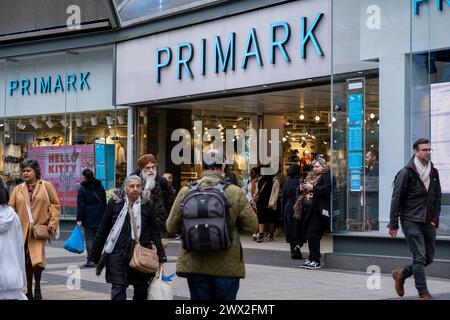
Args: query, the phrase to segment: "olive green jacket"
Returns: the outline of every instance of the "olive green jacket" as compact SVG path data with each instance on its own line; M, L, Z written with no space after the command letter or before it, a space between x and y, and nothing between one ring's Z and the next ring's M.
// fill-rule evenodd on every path
M227 250L221 251L212 250L206 251L187 251L180 246L180 251L176 268L177 275L183 277L190 273L206 275L232 277L245 278L245 269L242 248L240 240L239 233L246 234L250 234L254 233L258 226L257 218L250 206L249 202L240 188L234 185L229 185L225 190L225 195L231 205L230 212L233 242L231 247ZM180 206L190 188L185 187L181 189L176 198L166 224L169 234L180 234L182 214ZM215 185L223 178L216 172L207 171L199 181L200 186Z

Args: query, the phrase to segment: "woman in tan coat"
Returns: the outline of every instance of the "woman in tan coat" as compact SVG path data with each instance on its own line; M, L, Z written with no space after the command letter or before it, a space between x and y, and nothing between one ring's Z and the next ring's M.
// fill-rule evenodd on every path
M40 170L39 163L35 160L25 160L21 165L22 176L25 182L15 187L12 193L9 204L16 211L19 216L22 228L22 234L24 243L27 281L27 296L29 300L41 300L42 296L40 288L40 284L42 273L46 266L45 253L45 240L38 240L33 236L32 226L38 224L48 226L49 235L54 235L59 225L59 220L61 208L55 188L50 182L46 181L40 180ZM35 279L35 293L33 298L32 289L33 274Z

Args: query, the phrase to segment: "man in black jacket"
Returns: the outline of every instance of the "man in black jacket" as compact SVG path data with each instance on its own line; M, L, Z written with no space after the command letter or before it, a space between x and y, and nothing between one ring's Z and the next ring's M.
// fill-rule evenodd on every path
M414 274L416 288L419 294L419 299L424 300L432 299L427 288L425 272L425 267L432 263L435 251L436 231L439 225L439 217L441 209L441 189L438 171L431 162L431 149L429 139L420 139L413 144L414 156L409 163L397 175L394 182L394 187L391 204L389 231L390 237L396 238L399 225L399 218L410 250L413 256L413 264L392 271L396 291L399 296L404 296L404 280Z

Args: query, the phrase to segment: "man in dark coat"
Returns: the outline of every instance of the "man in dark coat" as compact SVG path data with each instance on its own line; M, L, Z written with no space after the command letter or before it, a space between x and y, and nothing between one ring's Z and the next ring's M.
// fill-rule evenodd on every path
M284 227L286 240L290 245L291 255L292 259L302 259L302 255L300 249L301 246L294 241L293 236L293 228L295 221L293 208L296 200L297 194L297 190L300 184L300 167L297 163L290 166L288 173L288 179L283 189L282 202L282 212L284 216Z
M141 187L141 181L138 176L132 175L125 180L125 193L114 193L108 204L100 226L95 238L92 251L92 259L97 264L97 275L101 274L102 269L106 265L106 282L112 284L111 295L111 300L126 300L126 290L129 285L134 285L134 295L133 300L147 300L149 281L155 273L146 274L132 269L129 265L133 252L135 240L139 240L142 247L151 248L152 244L156 246L160 263L163 264L167 259L162 245L155 213L155 209L151 200L142 196ZM130 214L131 207L136 221L137 236L133 234ZM102 255L103 248L105 253Z
M100 180L96 179L92 170L88 168L83 170L82 176L82 180L77 197L77 225L84 228L84 232L87 254L87 262L82 267L95 267L95 265L91 258L92 246L94 238L102 218L106 205L106 195L105 190Z
M396 238L399 227L399 217L401 222L403 232L410 250L413 256L413 264L392 271L392 275L395 281L395 290L399 296L404 296L404 281L413 275L420 300L428 300L432 299L427 287L425 271L425 267L431 264L434 258L436 238L436 230L439 226L439 220L441 209L441 188L438 171L431 161L431 146L428 139L420 139L413 144L414 155L407 166L400 170L395 179L391 204L390 221L388 226L391 237Z
M165 178L160 176L157 171L157 159L151 154L145 154L137 160L138 170L134 173L141 178L143 194L151 199L154 204L160 232L164 245L167 247L169 235L166 228L166 222L172 206L175 199L175 195Z

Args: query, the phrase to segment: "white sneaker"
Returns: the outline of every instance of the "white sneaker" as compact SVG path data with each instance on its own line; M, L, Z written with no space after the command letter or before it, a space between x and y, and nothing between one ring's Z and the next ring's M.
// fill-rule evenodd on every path
M255 241L256 241L258 236L257 233L255 233L252 235L252 239Z
M306 265L306 269L312 270L316 269L320 269L322 268L320 264L320 262L318 262L312 261L307 267Z
M304 263L305 264L300 265L300 268L307 268L311 262L309 259L306 259Z

